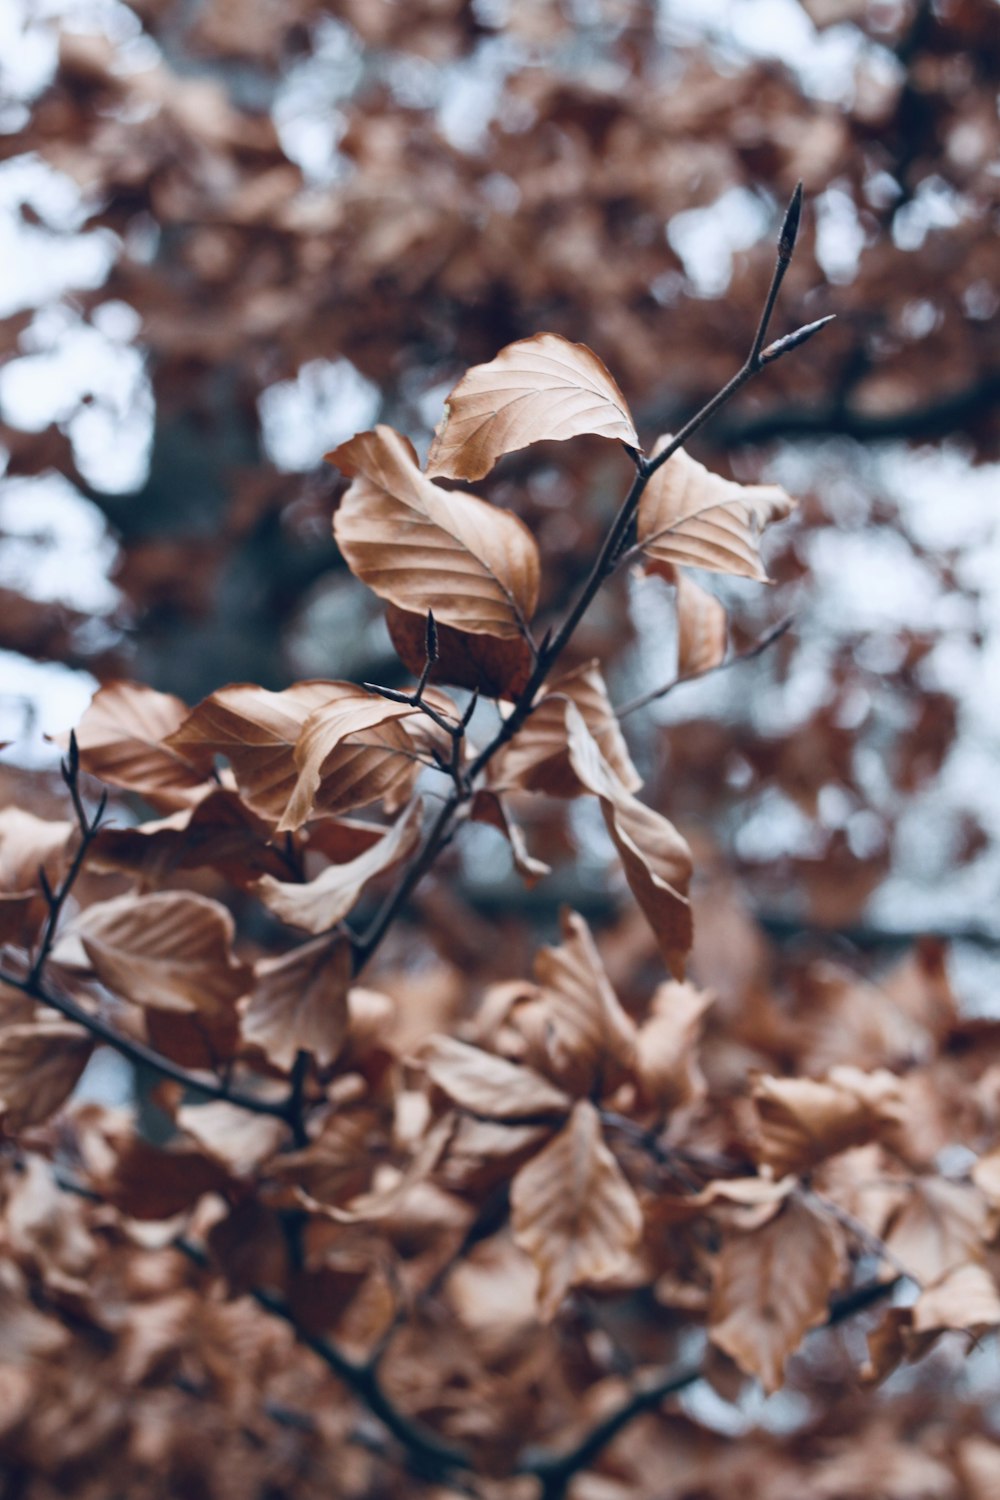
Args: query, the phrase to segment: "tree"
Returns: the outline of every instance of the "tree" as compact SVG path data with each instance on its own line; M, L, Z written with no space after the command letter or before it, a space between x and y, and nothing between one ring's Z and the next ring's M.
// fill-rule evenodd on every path
M726 581L765 579L760 532L792 511L789 495L742 446L783 432L922 433L947 422L990 456L995 438L982 269L989 234L990 8L873 9L857 63L876 77L891 43L897 70L840 118L758 63L721 82L707 53L688 57L676 90L653 88L654 19L640 6L575 29L555 6L514 10L503 37L533 36L545 68L508 57L501 112L480 158L448 141L383 66L404 48L478 67L502 26L483 7L351 8L344 27L310 31L311 14L211 6L190 26L161 6L143 16L169 61L123 74L109 46L63 34L59 74L28 112L21 141L102 184L91 220L120 231L125 249L98 294L142 308L159 418L142 504L103 495L85 476L85 424L10 435L13 472L61 468L119 524L143 682L120 676L123 643L101 646L104 684L64 745L61 796L41 773L13 775L0 826L4 1184L3 1462L13 1492L262 1494L692 1495L697 1493L986 1494L996 1455L974 1387L959 1396L948 1363L996 1323L994 1023L963 1017L934 937L887 970L842 947L880 876L904 805L880 806L869 847L834 820L816 820L817 842L743 864L754 900L804 885L789 949L767 943L699 819L722 839L734 803L771 786L812 812L833 784L875 819L875 801L854 761L864 724L845 710L868 673L841 638L825 666L836 691L790 734L762 723L674 722L656 759L635 728L681 681L796 670L804 632ZM383 403L327 455L342 476L329 547L312 539L327 486L258 468L222 489L224 467L254 458L260 393L323 351L379 383ZM358 67L360 87L339 148L360 170L310 197L270 123L232 103L282 47ZM756 255L737 260L725 300L691 297L659 269L669 252L706 277L677 220L704 195L721 196L736 169L791 192L768 284ZM330 584L357 622L385 615L393 648L361 642L357 672L286 674L280 629L338 558ZM899 700L917 711L892 740L893 783L911 794L943 763L955 726L919 672L932 639L904 633ZM824 187L822 215L853 199L874 236L853 280L822 288L795 172ZM81 662L80 623L22 597L10 617L20 646ZM131 1060L140 1081L133 1110L74 1093L97 1044ZM676 637L676 659L629 686L631 622L643 608ZM917 237L937 170L962 178L963 210L899 259L883 234ZM579 42L612 47L633 82L612 96L556 65ZM168 76L193 44L208 49L232 91ZM790 583L806 536L834 527L811 499L803 528L768 561ZM411 446L444 373L452 385L425 465ZM199 556L190 529L211 495L227 515ZM794 1397L750 1426L754 1385ZM747 1430L719 1440L709 1390ZM737 454L736 469L688 451L711 439ZM938 322L912 308L934 282ZM666 219L676 230L666 248L643 229Z

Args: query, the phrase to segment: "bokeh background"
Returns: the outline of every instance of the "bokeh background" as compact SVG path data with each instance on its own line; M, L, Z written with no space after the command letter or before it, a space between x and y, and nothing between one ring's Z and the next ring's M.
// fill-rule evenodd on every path
M8 0L0 15L0 685L0 792L29 804L56 755L44 737L75 722L99 680L126 674L194 701L228 680L278 687L305 675L400 681L378 602L345 572L329 532L340 480L321 455L360 428L388 420L425 449L448 389L465 368L515 339L547 328L593 346L617 376L648 439L677 425L742 363L770 272L782 206L801 177L808 210L773 332L835 311L835 325L751 385L692 445L700 459L741 479L777 479L801 500L799 514L768 541L773 589L709 579L730 606L736 650L790 615L791 630L761 658L675 692L628 722L651 796L696 842L701 867L735 881L745 908L783 945L879 959L928 934L948 938L963 1005L995 1013L1000 869L1000 350L997 343L1000 7L991 0L139 0ZM585 441L513 455L480 490L524 516L546 558L545 608L556 611L571 594L627 481L627 460L607 445ZM604 853L584 812L575 815L573 856L527 897L488 830L471 830L448 899L464 922L530 918L547 931L567 896L598 922L609 903ZM599 655L619 703L671 677L670 597L658 580L630 578L602 598L579 635L578 656ZM541 809L529 815L531 842L547 855L567 836Z

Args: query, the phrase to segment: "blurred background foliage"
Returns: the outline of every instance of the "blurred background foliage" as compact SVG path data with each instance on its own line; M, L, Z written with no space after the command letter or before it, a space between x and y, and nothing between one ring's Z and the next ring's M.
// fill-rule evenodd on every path
M800 514L769 541L772 591L725 583L737 650L790 614L792 629L761 659L677 691L628 723L649 793L696 843L704 890L735 875L754 913L780 940L854 955L924 931L951 938L966 1005L990 1006L998 931L1000 618L998 272L1000 10L994 0L132 0L9 0L0 23L0 238L6 271L0 294L0 674L5 793L36 797L21 768L53 763L40 735L74 721L98 680L123 673L195 701L223 682L246 679L276 688L305 675L400 681L378 602L345 572L330 537L330 513L342 483L321 455L360 428L388 420L425 449L451 383L507 342L547 328L592 346L616 375L650 444L714 392L742 362L770 271L780 209L801 177L809 208L773 332L836 312L824 335L762 377L697 437L696 455L737 479L777 479L801 499ZM544 609L558 611L581 577L628 478L625 456L585 440L513 455L480 490L525 518L544 549ZM469 841L440 923L455 959L502 923L519 943L526 911L548 930L564 897L598 920L611 914L603 850L584 816L530 812L530 840L542 856L575 848L575 862L526 896L487 829ZM579 660L598 654L619 703L672 675L670 598L658 579L624 579L598 602L575 644Z

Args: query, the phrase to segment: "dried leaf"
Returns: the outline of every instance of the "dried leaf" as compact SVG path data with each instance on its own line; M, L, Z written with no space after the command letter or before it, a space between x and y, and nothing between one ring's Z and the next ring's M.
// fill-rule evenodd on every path
M657 987L651 1006L651 1014L639 1029L636 1040L636 1070L643 1099L662 1116L689 1103L704 1090L704 1080L697 1064L696 1049L706 1011L712 1002L712 995L688 983L668 982Z
M303 945L278 958L260 960L255 966L255 980L241 1028L247 1041L260 1047L274 1065L289 1071L300 1049L313 1055L321 1067L333 1063L342 1048L348 1029L347 991L352 977L352 953L349 941L339 937L332 940L326 937Z
M114 1162L107 1171L94 1175L93 1180L102 1197L129 1216L142 1221L159 1221L169 1219L195 1205L204 1193L222 1191L228 1183L227 1173L217 1161L197 1149L175 1143L162 1150L133 1134L116 1143Z
M757 1376L768 1394L781 1386L786 1358L797 1348L806 1332L827 1320L829 1294L841 1278L843 1258L842 1236L836 1227L793 1198L768 1223L750 1233L730 1236L720 1253L713 1286L709 1318L709 1337L747 1373Z
M430 673L430 681L476 690L484 697L514 699L524 690L531 676L534 660L527 640L520 636L502 639L489 635L471 633L438 623L438 657ZM389 604L386 613L386 622L392 644L404 665L418 678L425 663L426 617Z
M91 966L101 982L120 996L141 1006L183 1011L228 1011L248 986L252 972L234 958L231 949L234 933L233 918L227 909L213 899L187 892L164 892L142 896L126 895L90 906L74 921L73 934L82 944Z
M676 570L676 602L678 626L678 677L697 676L713 669L725 659L727 646L727 618L725 608L717 598L692 580L682 570Z
M534 858L529 853L521 827L513 818L508 807L495 792L480 788L474 795L469 815L471 820L487 824L498 831L507 839L515 868L530 890L538 880L551 873L551 868L542 861Z
M641 1209L633 1191L603 1139L598 1112L588 1100L576 1103L569 1121L554 1139L519 1170L511 1186L512 1224L516 1243L531 1256L539 1272L539 1309L544 1319L551 1319L571 1287L604 1281L621 1269L639 1241L644 1224Z
M533 1069L518 1065L448 1036L441 1035L430 1038L423 1049L421 1056L428 1075L439 1088L464 1109L484 1118L516 1121L542 1116L566 1114L572 1105L569 1096Z
M922 1292L912 1310L912 1327L917 1334L950 1329L963 1330L975 1336L990 1328L1000 1325L1000 1295L994 1278L981 1264L964 1264L953 1269L935 1285Z
M264 905L285 923L302 928L315 935L327 931L349 913L367 882L390 868L408 855L419 840L423 804L418 799L384 834L380 840L354 859L342 864L331 865L312 881L304 884L279 881L271 876L264 876L258 883L256 889Z
M770 522L786 518L795 504L782 488L772 485L741 485L712 473L681 449L666 461L647 484L638 511L638 541L646 557L656 564L683 565L766 581L767 577L759 553L759 534ZM658 439L653 456L669 444L669 435Z
M47 1021L37 1024L25 1023L5 1027L0 1033L0 1113L5 1133L17 1132L48 1119L69 1097L93 1051L93 1041L84 1029L68 1021Z
M249 1174L275 1155L286 1142L289 1135L288 1127L281 1119L248 1111L225 1101L182 1106L177 1112L177 1126L197 1140L206 1152L238 1175Z
M43 868L51 886L55 886L67 862L74 825L67 821L52 821L41 818L19 807L11 805L0 810L0 892L29 892L39 888L39 869Z
M640 444L623 395L601 360L585 345L572 343L557 334L541 333L507 346L490 362L470 369L450 394L428 459L428 473L471 481L487 475L500 456L543 440L564 440L587 433L618 440L636 449Z
M754 1079L752 1096L760 1133L760 1159L777 1175L803 1172L828 1157L876 1138L883 1126L892 1120L900 1101L900 1079L883 1069L870 1073L847 1067L833 1070L827 1080L762 1076Z
M490 772L493 784L499 788L514 787L560 797L576 797L585 789L571 766L567 742L565 707L566 699L574 703L605 760L627 791L635 792L643 782L634 767L596 659L557 678L550 683L523 727L497 758Z
M381 798L388 803L403 787L410 788L416 771L408 738L398 720L412 717L420 711L409 705L396 703L356 688L316 708L304 722L293 754L297 775L277 831L295 831L317 812L347 812Z
M564 910L561 915L562 946L541 948L535 962L536 978L547 989L545 1022L546 1046L555 1076L572 1094L594 1096L611 1092L631 1070L635 1059L636 1029L615 995L586 922L575 912Z
M334 535L353 573L385 599L403 609L425 615L430 609L441 624L502 639L522 636L537 604L540 568L537 546L521 520L471 495L443 490L419 469L412 446L390 428L381 426L348 441L327 457L353 480L334 517Z
M980 1194L973 1186L936 1176L924 1176L912 1183L906 1201L885 1234L886 1243L900 1263L924 1286L932 1285L957 1267L984 1258L988 1211Z
M374 701L350 682L302 681L277 694L249 684L236 684L220 689L198 704L169 742L182 751L227 757L244 801L261 816L277 823L284 814L301 775L295 751L309 718L322 706ZM392 738L390 725L366 737L376 741L375 748L368 752L354 745L345 745L341 752L343 786L340 795L327 797L325 811L346 810L386 796L412 780L413 768L404 758L387 754L387 748L405 748L408 742L401 733ZM339 762L325 767L328 778L339 768Z
M269 845L272 827L252 811L235 791L215 786L204 798L163 818L151 820L131 828L101 827L93 843L88 866L101 871L116 870L130 873L147 885L162 885L175 870L212 868L236 885L245 886L266 874L275 874L288 869L279 850Z
M690 903L686 895L693 865L688 844L667 819L638 801L618 779L603 758L580 713L572 703L566 703L566 720L571 766L583 785L599 798L606 825L621 858L626 879L651 926L666 963L678 979L683 977L684 961L693 939Z
M211 773L211 758L197 745L190 746L190 755L169 740L187 717L190 709L179 698L136 683L118 681L106 684L98 690L75 731L82 768L108 784L139 792L156 807L173 809L191 804L203 795ZM58 737L64 749L68 744L68 735Z

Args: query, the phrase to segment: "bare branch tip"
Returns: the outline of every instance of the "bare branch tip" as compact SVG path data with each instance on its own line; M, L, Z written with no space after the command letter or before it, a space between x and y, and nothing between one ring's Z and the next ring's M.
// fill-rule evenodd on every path
M790 261L794 251L801 220L801 213L803 198L803 183L799 179L785 212L778 243L779 259L784 262Z
M425 641L425 652L427 663L432 664L437 662L439 653L438 632L433 612L430 608L427 613Z

